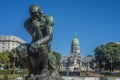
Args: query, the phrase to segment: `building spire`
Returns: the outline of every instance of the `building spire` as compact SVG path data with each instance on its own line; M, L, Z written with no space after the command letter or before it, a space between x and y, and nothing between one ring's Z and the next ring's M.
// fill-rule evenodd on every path
M75 31L74 36L75 39L77 36Z
M74 36L75 39L77 36L75 31Z

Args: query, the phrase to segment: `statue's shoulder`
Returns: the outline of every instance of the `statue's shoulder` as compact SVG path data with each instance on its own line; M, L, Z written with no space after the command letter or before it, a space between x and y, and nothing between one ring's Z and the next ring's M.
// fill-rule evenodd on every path
M54 24L54 20L53 16L51 16L43 14L43 17L46 18L47 23L51 23Z

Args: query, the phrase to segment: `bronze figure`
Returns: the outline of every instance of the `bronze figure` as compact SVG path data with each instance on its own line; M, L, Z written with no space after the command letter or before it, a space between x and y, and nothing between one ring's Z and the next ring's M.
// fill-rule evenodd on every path
M27 69L28 67L29 74L27 78L25 79L30 80L61 80L63 79L59 76L58 69L59 65L56 64L59 62L56 57L61 57L59 56L54 54L57 54L51 51L50 41L52 40L53 36L53 29L54 21L52 16L47 15L43 14L43 12L41 8L37 5L33 5L29 7L30 17L25 21L24 26L27 31L28 31L32 38L32 42L30 44L28 43L23 44L16 48L16 52L18 55L20 59L20 61Z

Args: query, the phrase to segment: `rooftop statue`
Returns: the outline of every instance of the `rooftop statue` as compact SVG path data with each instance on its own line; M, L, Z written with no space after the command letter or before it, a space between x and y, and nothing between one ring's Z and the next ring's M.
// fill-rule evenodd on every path
M29 9L30 15L30 17L26 20L25 21L24 26L27 31L28 31L32 38L32 39L31 43L27 43L23 44L16 48L16 51L20 59L20 62L28 69L29 73L28 78L27 76L26 80L63 80L59 75L58 71L59 65L56 63L60 63L60 59L59 61L60 55L52 51L51 50L50 41L52 40L53 36L53 29L54 21L52 16L47 15L43 14L43 12L39 5L31 5Z

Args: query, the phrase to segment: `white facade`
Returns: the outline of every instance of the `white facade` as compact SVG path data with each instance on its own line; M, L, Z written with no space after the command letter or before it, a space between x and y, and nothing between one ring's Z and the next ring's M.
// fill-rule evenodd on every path
M87 57L83 57L81 58L82 62L81 71L92 71L92 68L94 68L94 65L93 56L85 56Z
M11 51L10 50L15 48L21 44L25 43L25 41L16 36L0 36L0 53L6 51L7 50Z
M77 45L72 45L71 48L71 53L69 57L68 58L68 67L72 72L76 67L76 69L80 68L81 64L80 50L80 48L79 44Z

